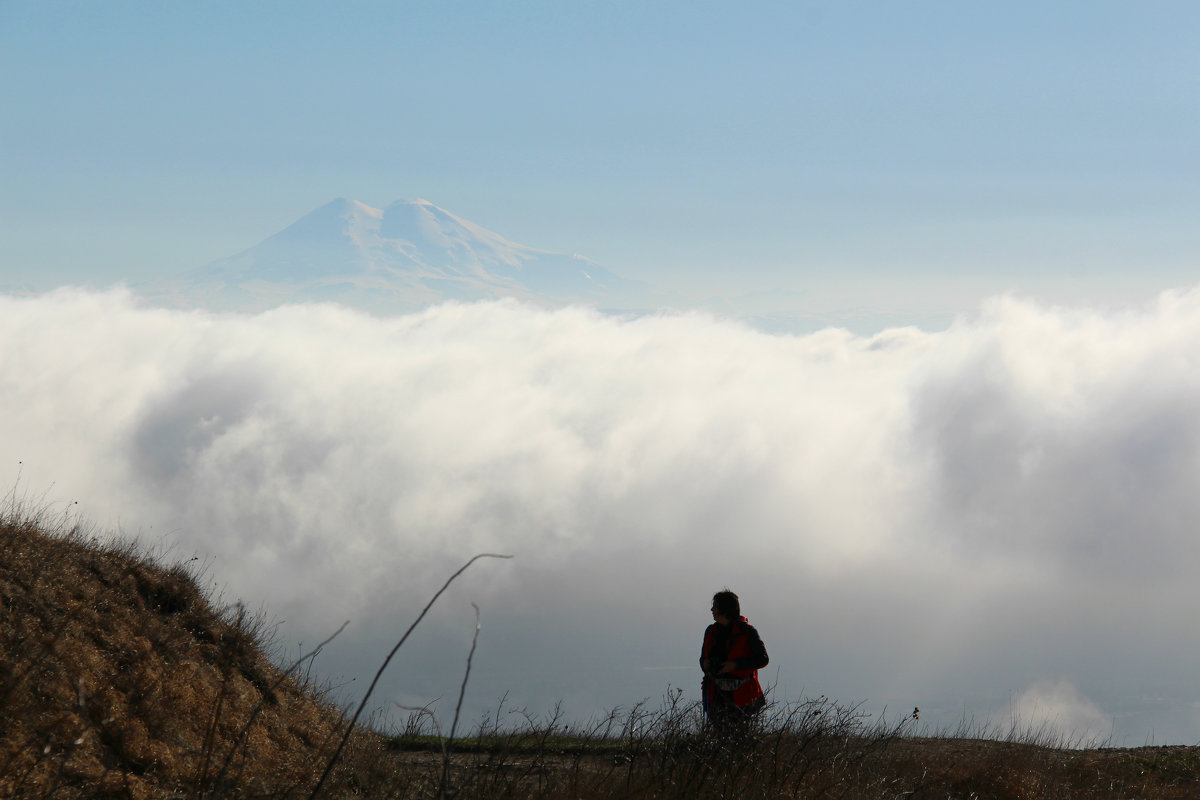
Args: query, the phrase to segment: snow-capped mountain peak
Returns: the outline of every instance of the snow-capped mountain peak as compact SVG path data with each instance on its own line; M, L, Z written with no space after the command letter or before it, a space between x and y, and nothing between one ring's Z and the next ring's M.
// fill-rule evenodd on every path
M205 304L255 309L283 302L333 300L376 308L409 309L448 299L471 300L509 296L536 302L606 304L614 301L616 294L635 287L586 258L520 245L421 198L397 201L381 209L351 199L338 198L314 210L254 247L196 270L174 294L205 296Z

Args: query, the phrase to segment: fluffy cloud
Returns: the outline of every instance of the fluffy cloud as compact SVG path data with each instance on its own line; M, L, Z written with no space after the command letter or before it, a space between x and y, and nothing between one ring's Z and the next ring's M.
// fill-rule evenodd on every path
M1038 737L1061 743L1090 746L1094 743L1106 741L1111 731L1112 721L1095 703L1086 697L1069 680L1039 681L1028 687L1014 698L1011 713L1007 720L995 720L1000 731L1008 730L1018 737Z
M621 319L576 308L548 311L507 303L442 306L409 316L381 318L331 306L294 306L251 316L151 310L122 292L62 291L36 298L0 298L0 436L11 486L20 460L23 486L57 501L78 500L88 517L205 557L226 591L280 619L283 640L313 642L348 617L353 624L317 665L339 681L365 677L395 636L451 571L476 551L510 552L515 561L478 563L448 596L394 669L385 696L410 701L452 691L474 625L469 599L482 604L485 624L471 698L480 709L506 691L536 711L561 698L577 716L659 695L667 681L693 689L696 653L712 590L730 584L767 640L779 694L819 693L923 708L923 716L994 712L1019 687L1066 675L1113 714L1116 735L1143 737L1147 711L1130 698L1168 692L1180 708L1195 697L1188 677L1200 651L1190 636L1200 485L1200 292L1168 293L1146 308L1116 313L1050 308L999 298L942 333L896 328L868 338L833 329L805 336L774 336L700 314ZM1194 740L1200 721L1176 716L1159 733Z

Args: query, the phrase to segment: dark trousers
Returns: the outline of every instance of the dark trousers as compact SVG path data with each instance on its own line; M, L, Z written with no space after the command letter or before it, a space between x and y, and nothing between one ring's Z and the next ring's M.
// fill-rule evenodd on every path
M739 707L733 703L732 698L718 691L708 704L706 710L710 731L719 736L733 738L742 738L752 733L759 713L765 705L765 700L761 697L754 703L745 707Z

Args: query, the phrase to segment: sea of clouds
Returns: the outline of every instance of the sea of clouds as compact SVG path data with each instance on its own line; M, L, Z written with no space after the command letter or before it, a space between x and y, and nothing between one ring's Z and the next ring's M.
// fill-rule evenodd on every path
M939 333L899 327L868 337L833 329L802 336L772 335L701 313L618 318L579 308L544 310L507 302L441 306L408 316L380 317L330 305L285 307L250 316L146 307L127 292L64 289L36 297L0 297L0 479L17 493L203 563L216 591L261 610L276 624L281 652L294 655L350 620L350 627L318 657L315 669L355 699L388 649L450 573L476 552L511 553L512 561L479 561L455 583L390 667L377 699L385 712L433 701L452 708L480 605L483 623L466 706L471 717L504 702L540 715L558 701L577 720L678 688L698 696L698 648L713 591L733 587L772 655L764 676L779 700L824 695L901 715L920 705L923 722L1040 725L1130 743L1199 740L1200 590L1200 290L1165 293L1143 307L1103 312L998 298Z

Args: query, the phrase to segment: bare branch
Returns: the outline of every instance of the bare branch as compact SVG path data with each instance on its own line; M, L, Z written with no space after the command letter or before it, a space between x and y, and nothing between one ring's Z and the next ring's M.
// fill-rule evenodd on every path
M435 593L387 656L377 671L368 689L350 721L339 744L316 785L309 796L309 800L314 800L332 770L378 682L393 657L438 599L450 585L457 578L476 561L483 558L511 559L513 555L482 553L474 556L448 578L441 588Z
M450 751L449 746L452 746L471 669L471 665L481 628L480 610L477 604L472 603L476 618L476 624L471 647L467 658L465 671L458 698L449 736L449 745L443 748L443 770L439 792L440 796L445 797L448 786L450 759Z

